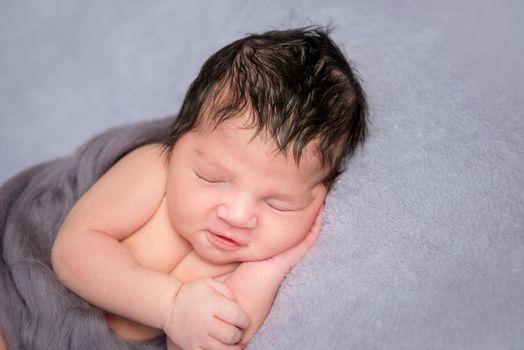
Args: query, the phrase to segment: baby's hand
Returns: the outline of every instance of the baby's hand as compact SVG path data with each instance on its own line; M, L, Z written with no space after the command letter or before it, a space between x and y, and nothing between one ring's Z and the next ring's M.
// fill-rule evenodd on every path
M243 262L231 273L223 277L224 283L235 293L236 299L248 314L251 318L251 326L244 331L243 344L248 342L262 324L270 309L278 289L285 277L293 266L297 264L302 257L314 244L318 237L321 228L322 207L317 215L314 223L305 238L295 246L276 256L264 260L256 261Z
M216 349L241 350L241 346L235 345L243 336L243 330L249 326L250 321L248 315L238 306L230 289L222 283L209 279L202 279L184 285L176 296L169 318L165 323L164 330L168 337L168 349L177 349L176 345L183 349Z
M290 271L293 266L295 266L306 253L307 251L311 249L318 238L322 225L322 218L324 207L323 205L319 211L313 224L305 238L295 246L271 258L267 259L267 262L274 265L285 275Z

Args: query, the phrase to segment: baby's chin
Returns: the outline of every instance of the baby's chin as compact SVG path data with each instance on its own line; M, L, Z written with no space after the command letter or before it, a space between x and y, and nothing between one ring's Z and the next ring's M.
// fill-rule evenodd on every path
M209 263L215 265L240 264L238 263L259 261L267 259L271 257L260 253L256 254L252 252L249 252L246 247L244 251L238 250L240 251L233 252L217 250L203 250L195 249L195 251L200 258Z
M195 248L193 249L199 257L206 262L215 265L222 265L233 264L242 262L241 259L230 252L222 252L218 250L201 249Z

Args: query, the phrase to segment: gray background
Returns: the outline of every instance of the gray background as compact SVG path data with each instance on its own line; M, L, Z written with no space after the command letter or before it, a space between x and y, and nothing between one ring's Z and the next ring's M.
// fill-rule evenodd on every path
M107 128L176 113L186 89L205 59L217 49L249 32L317 23L335 25L334 36L361 74L370 102L370 136L366 146L356 157L328 200L323 234L314 249L285 281L268 319L249 348L260 349L524 349L524 109L524 27L524 3L520 1L272 1L258 2L236 1L14 1L0 0L0 183L31 164L68 154L90 137Z

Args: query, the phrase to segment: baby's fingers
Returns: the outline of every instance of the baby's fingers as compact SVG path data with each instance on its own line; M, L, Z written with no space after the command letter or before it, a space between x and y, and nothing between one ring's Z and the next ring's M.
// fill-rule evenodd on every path
M199 350L201 349L210 350L242 350L242 347L239 345L228 345L223 343L216 339L210 337L205 347L199 348Z
M322 206L319 211L315 220L310 230L304 239L295 246L288 250L270 259L284 271L287 273L293 266L295 266L306 253L306 252L312 248L318 238L322 225L322 218L323 210L324 206Z
M319 236L319 234L322 228L322 223L324 208L324 206L322 206L319 211L314 222L307 235L302 243L303 247L303 253L304 253L313 247Z
M206 279L205 281L217 292L228 299L235 300L233 292L224 283L217 281L213 279Z
M221 342L225 344L236 344L242 339L243 333L240 329L221 320L216 317L212 322L209 334L214 338Z
M246 312L245 312L234 302L229 299L224 298L219 302L217 306L216 317L225 322L233 326L238 327L242 329L246 329L250 324L250 319Z
M322 221L324 213L324 206L323 204L321 208L320 208L315 220L310 230L309 234L314 234L312 235L318 236L322 226Z

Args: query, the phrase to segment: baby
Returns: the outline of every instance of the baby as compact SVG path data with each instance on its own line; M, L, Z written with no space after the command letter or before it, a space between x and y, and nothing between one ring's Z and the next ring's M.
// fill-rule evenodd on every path
M191 85L164 145L152 144L136 149L118 161L81 197L68 214L58 234L52 250L52 263L55 272L64 285L91 303L107 311L107 324L126 340L146 340L167 334L169 348L239 349L250 339L265 319L280 285L286 275L314 243L320 229L320 218L326 195L343 168L344 162L364 140L367 110L365 96L357 79L340 50L322 28L302 28L247 36L224 47L208 59Z

